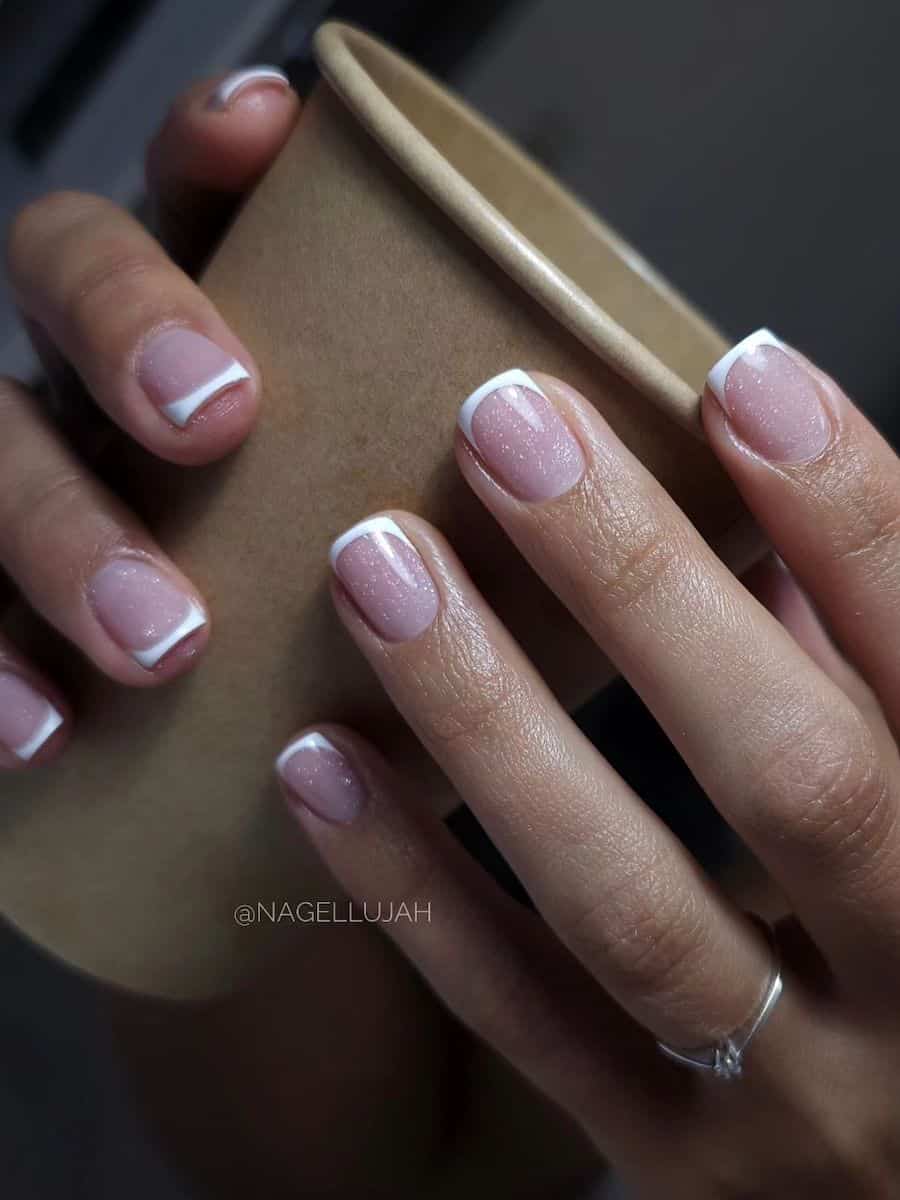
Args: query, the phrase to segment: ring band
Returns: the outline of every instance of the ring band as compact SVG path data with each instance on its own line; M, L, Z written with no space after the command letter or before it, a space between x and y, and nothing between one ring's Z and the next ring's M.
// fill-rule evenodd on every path
M773 967L758 1011L746 1024L710 1046L694 1050L683 1050L658 1041L657 1046L666 1057L682 1065L699 1071L710 1072L717 1078L732 1080L741 1076L743 1069L743 1058L751 1042L764 1026L772 1014L782 993L783 987L780 960L771 926L761 921L769 936L773 952Z

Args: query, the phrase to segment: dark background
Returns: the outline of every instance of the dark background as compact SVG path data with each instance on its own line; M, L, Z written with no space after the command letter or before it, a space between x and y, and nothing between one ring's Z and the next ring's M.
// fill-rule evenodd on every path
M256 60L285 65L302 91L313 83L308 36L323 16L337 13L381 33L449 81L574 187L731 335L768 324L835 373L896 442L900 433L897 319L900 300L900 160L898 148L900 6L890 0L633 0L513 0L454 4L308 0L34 0L0 7L0 219L5 223L23 200L54 187L80 187L103 192L126 204L140 204L141 149L175 91L197 76ZM12 1200L83 1197L187 1198L147 1144L95 1008L93 989L0 929L0 1188ZM730 840L630 691L619 683L588 707L581 719L611 759L669 818L706 863L717 870L734 851ZM30 376L35 367L6 295L0 299L0 370ZM465 814L455 822L466 838L478 839Z

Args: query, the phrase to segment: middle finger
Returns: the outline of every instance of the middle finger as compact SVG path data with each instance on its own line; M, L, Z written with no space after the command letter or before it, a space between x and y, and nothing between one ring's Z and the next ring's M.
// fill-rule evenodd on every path
M556 379L517 371L489 381L461 409L457 459L466 478L524 554L636 689L724 816L764 860L826 952L850 969L872 961L873 943L884 954L886 933L900 952L899 892L885 896L885 881L900 880L900 842L895 835L898 784L873 731L851 700L804 652L725 567L666 492L585 399Z

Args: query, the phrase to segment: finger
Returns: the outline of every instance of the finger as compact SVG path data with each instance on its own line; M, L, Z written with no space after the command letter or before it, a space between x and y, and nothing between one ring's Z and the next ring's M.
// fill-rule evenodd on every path
M256 66L196 84L177 99L149 147L146 162L147 181L159 235L176 260L188 270L195 271L216 244L241 199L273 163L295 125L301 104L283 72L271 66Z
M652 1044L602 993L535 915L503 892L459 845L427 805L414 802L382 757L358 737L341 727L323 726L295 738L278 758L278 771L289 807L332 872L357 904L358 917L381 921L382 927L453 1012L480 1037L506 1057L541 1090L604 1137L607 1152L633 1136L661 1072Z
M863 962L871 972L875 944L890 938L900 958L900 882L900 844L896 831L896 780L869 725L847 695L822 672L726 568L656 480L627 449L591 404L558 380L516 372L485 384L461 409L457 450L464 476L524 554L641 695L714 803L763 860L821 945L850 973Z
M900 729L900 464L893 450L832 380L764 329L741 342L711 371L703 402L703 419L709 441L778 551L825 618L845 653L872 685L895 729Z
M864 714L887 752L893 744L893 738L876 695L834 644L812 605L784 564L773 555L768 555L742 576L742 583L784 627L803 650L851 699Z
M187 669L209 639L208 615L195 589L159 549L130 513L84 470L37 407L33 397L13 381L0 381L0 413L4 434L0 447L0 563L32 607L86 653L103 672L124 683L143 687L167 680Z
M79 456L92 463L97 462L115 434L115 428L106 414L99 408L70 364L62 355L44 328L29 318L23 317L22 322L43 371L43 380L35 390L45 404L47 412L66 440Z
M66 746L71 730L71 714L59 691L15 650L5 638L0 637L0 769L15 770L45 764L57 758Z
M740 1025L755 1006L768 959L755 928L716 891L672 833L638 799L576 727L474 588L447 544L426 524L406 514L369 519L339 538L331 553L339 585L333 590L337 611L405 718L481 822L557 935L634 1018L665 1040L688 1046L705 1042L713 1028L724 1033Z
M180 464L209 462L234 449L248 434L258 411L259 376L249 354L196 285L171 263L159 245L130 215L102 198L74 193L56 193L31 203L18 215L9 234L8 257L12 284L23 314L44 328L64 357L70 361L89 392L114 421L155 454Z

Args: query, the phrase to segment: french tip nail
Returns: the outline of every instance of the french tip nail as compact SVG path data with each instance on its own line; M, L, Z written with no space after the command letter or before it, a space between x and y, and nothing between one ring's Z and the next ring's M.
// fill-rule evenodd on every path
M48 702L48 712L43 722L28 741L14 749L13 753L22 761L28 762L37 754L63 724L65 720L60 712Z
M167 418L180 428L186 427L190 420L204 405L227 389L239 383L250 379L250 374L236 359L233 364L208 381L177 400L162 407L162 411Z
M221 111L227 108L240 93L258 84L264 84L289 88L290 82L286 74L277 67L266 65L258 65L232 72L221 81L210 95L206 103L207 110Z
M285 769L288 763L295 754L305 749L322 750L336 752L336 747L323 735L317 732L313 732L296 739L287 745L283 751L277 757L275 766L278 774L283 778Z
M337 560L343 550L358 538L373 534L391 534L412 548L412 542L394 520L385 516L377 516L362 520L335 539L329 550L329 559L332 569L336 570Z
M458 424L469 443L475 445L472 427L472 423L475 412L482 401L495 391L503 387L510 386L524 387L534 391L546 398L544 391L528 373L519 368L513 368L496 375L477 388L467 398L460 407L458 414Z
M285 789L285 796L292 811L298 815L305 809L321 819L333 824L346 825L351 823L365 805L367 797L366 788L355 768L348 758L321 733L310 732L291 743L276 760L277 770Z
M151 647L141 650L132 650L131 655L138 664L148 670L157 666L168 653L194 633L208 624L205 612L195 601L191 601L188 612L182 622Z
M771 346L785 350L785 345L768 327L762 327L748 335L731 348L724 356L717 361L708 373L707 384L718 400L723 401L727 377L733 365L741 358L762 346Z

